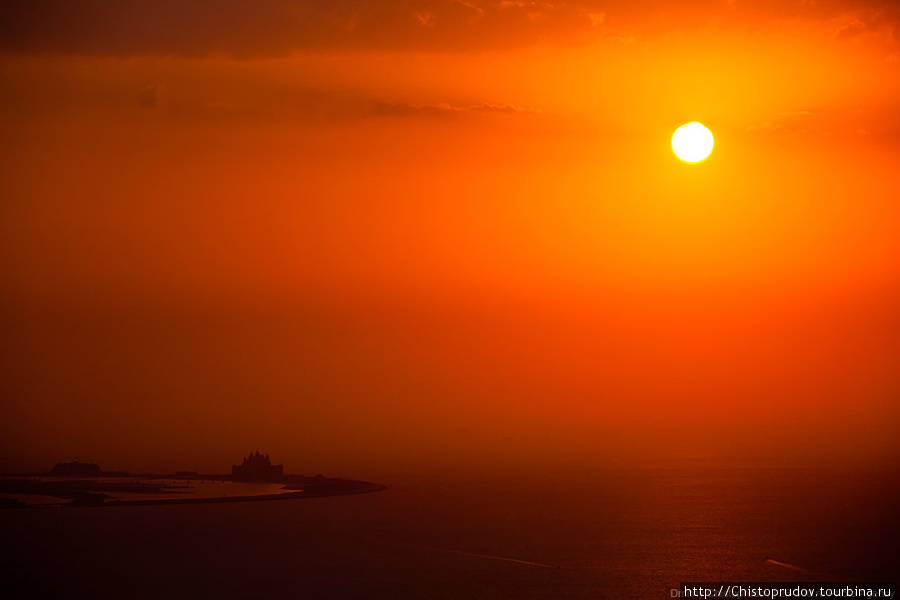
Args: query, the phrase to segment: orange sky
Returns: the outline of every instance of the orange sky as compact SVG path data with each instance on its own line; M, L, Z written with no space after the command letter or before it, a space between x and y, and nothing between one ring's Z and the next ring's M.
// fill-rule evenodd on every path
M889 1L719 2L598 2L362 1L151 2L125 0L76 3L7 2L0 17L0 255L3 340L0 468L40 468L77 454L113 468L222 470L252 447L282 459L288 470L372 475L404 467L590 465L679 456L822 459L878 462L896 459L900 392L900 241L900 11ZM703 121L717 138L712 157L696 166L673 156L668 141L678 124Z

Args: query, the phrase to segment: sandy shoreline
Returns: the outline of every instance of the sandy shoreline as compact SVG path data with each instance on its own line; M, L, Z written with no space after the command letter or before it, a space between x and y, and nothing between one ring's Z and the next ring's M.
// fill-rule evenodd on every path
M86 481L74 488L71 481L64 484L45 484L41 482L27 481L14 482L7 480L0 482L10 489L4 490L12 495L38 492L49 497L54 496L63 501L56 503L43 503L31 504L7 497L1 508L9 509L24 508L56 508L63 507L74 508L128 506L139 506L225 503L259 501L287 500L368 493L384 490L385 486L373 483L347 479L309 478L302 481L288 479L282 490L276 493L248 494L228 496L145 498L131 500L112 497L106 492L121 492L121 486L115 487L117 482L102 484L90 481ZM38 490L33 489L33 486L41 486Z
M358 486L351 488L341 488L329 490L300 491L277 494L268 494L252 496L242 496L207 498L196 498L145 500L118 500L105 502L94 506L98 507L119 506L139 506L189 504L209 504L216 503L262 501L286 500L369 493L379 492L387 488L383 485L364 482L355 482ZM93 505L66 504L62 506L69 506L75 508L85 508Z

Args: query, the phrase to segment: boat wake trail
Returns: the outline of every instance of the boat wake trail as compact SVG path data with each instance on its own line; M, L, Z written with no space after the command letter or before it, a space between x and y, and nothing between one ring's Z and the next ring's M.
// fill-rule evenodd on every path
M516 558L484 554L460 550L418 544L378 540L370 537L363 537L367 542L378 545L417 551L424 551L443 554L450 554L460 556L508 562L540 568L553 569L559 569L559 566Z
M457 550L433 548L428 549L432 551L449 553L464 556L503 561L516 563L543 568L549 568L554 569L559 567L556 566L542 563L507 557L495 556Z
M791 564L779 561L768 557L765 561L766 563L804 573L811 574L816 574L813 572L798 566Z

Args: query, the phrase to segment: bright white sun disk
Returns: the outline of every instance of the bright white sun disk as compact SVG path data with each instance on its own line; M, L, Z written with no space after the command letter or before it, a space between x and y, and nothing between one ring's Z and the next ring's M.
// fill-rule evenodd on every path
M714 144L712 132L699 122L690 122L679 127L675 132L672 138L672 149L681 160L691 163L702 161L711 153Z

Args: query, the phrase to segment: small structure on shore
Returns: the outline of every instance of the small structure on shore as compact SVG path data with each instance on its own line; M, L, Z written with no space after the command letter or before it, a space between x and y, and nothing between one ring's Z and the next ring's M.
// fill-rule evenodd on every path
M236 481L282 481L284 478L284 472L283 465L280 464L272 465L268 454L263 455L257 451L251 453L243 459L242 465L232 465L232 479Z
M70 462L65 463L63 462L57 463L50 472L50 475L64 477L94 477L99 476L101 472L98 464L79 462L76 458Z

